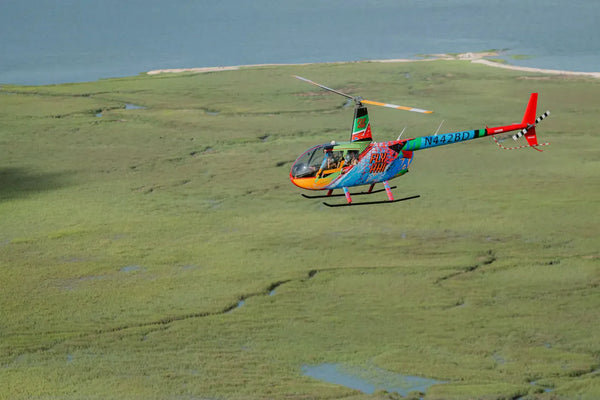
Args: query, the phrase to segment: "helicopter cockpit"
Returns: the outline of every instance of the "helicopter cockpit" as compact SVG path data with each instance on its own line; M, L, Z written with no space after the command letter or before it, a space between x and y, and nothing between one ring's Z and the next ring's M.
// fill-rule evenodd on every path
M292 178L304 178L315 177L319 171L327 170L336 168L342 160L343 152L341 151L333 151L334 145L330 144L323 144L311 148L301 155L292 166L291 173Z

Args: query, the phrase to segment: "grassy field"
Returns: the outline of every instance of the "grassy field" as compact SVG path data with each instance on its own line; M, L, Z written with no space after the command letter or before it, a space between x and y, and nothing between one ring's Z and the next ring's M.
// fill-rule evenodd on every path
M31 87L2 85L0 97L0 399L236 399L385 398L399 396L380 391L370 395L303 376L302 366L336 362L354 369L378 368L447 382L427 389L424 399L600 399L600 139L597 132L600 112L600 81L502 70L460 61L395 63L358 63L254 68L219 73L148 75L86 83ZM396 180L396 196L420 194L420 199L394 205L329 209L316 200L304 199L289 181L289 168L296 157L311 145L348 139L352 113L343 99L291 78L294 73L363 98L435 110L431 116L371 107L370 112L375 140L393 140L406 125L405 138L431 134L444 119L443 133L520 122L530 92L540 92L538 112L553 111L538 129L538 139L553 143L541 153L529 149L502 151L488 138L415 153L410 174ZM130 103L146 109L125 109Z

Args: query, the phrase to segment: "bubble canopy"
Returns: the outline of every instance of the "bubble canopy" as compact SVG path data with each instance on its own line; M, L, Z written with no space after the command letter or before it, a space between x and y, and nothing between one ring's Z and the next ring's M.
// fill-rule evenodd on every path
M326 151L329 151L334 147L330 144L322 144L313 147L304 152L294 163L291 170L291 176L294 178L303 178L314 177L319 170L325 158Z

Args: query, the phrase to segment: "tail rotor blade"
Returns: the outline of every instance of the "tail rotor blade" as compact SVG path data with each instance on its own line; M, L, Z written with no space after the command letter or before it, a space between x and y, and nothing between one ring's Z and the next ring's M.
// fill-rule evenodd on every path
M513 140L515 140L515 141L524 135L526 135L529 130L533 128L540 122L548 116L550 115L550 111L546 111L546 112L538 117L533 124L532 124L526 128L522 129L521 131L512 136Z

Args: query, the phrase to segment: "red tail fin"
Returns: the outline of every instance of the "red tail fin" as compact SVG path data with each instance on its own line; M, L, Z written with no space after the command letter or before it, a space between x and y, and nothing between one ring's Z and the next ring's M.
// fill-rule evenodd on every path
M535 124L537 105L538 93L532 93L529 100L524 116L522 122L524 124Z
M538 93L532 93L529 100L522 122L523 124L532 125L533 127L529 128L525 134L525 137L529 145L532 146L538 145L538 143L535 128L537 105Z

